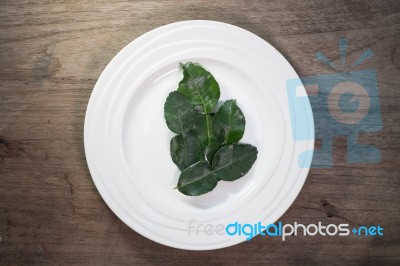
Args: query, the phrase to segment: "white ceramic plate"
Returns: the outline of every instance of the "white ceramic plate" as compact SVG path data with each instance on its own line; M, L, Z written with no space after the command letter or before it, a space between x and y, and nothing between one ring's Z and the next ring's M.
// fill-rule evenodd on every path
M107 204L117 216L135 231L152 240L171 247L194 250L207 250L227 247L244 241L246 236L231 236L211 230L221 224L225 226L236 221L240 223L255 223L260 221L264 224L274 223L288 209L298 194L306 178L309 166L300 168L296 160L300 153L313 148L314 140L295 142L292 137L286 85L288 79L298 76L282 55L264 40L241 28L224 23L209 21L184 21L163 26L147 33L132 42L119 52L104 70L95 86L88 105L85 121L84 138L86 157L92 177L99 192ZM180 172L169 156L169 142L174 134L168 130L163 115L163 106L168 93L176 89L182 75L178 63L189 61L200 63L214 75L221 88L221 101L232 98L236 99L246 118L246 130L242 141L256 146L259 152L257 160L249 174L234 182L220 182L212 192L198 197L184 196L175 189ZM305 106L311 116L309 128L314 130L311 109L307 100ZM306 95L304 88L298 88L301 94ZM207 225L207 232L202 230Z

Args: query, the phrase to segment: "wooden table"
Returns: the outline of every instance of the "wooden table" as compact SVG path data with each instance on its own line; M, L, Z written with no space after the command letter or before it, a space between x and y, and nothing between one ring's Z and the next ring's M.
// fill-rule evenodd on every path
M44 1L40 4L33 4L29 1L2 1L0 5L0 258L0 264L23 264L27 263L68 264L203 265L207 263L240 265L269 263L276 264L400 264L400 141L400 1L277 1L160 1L139 1ZM94 85L101 72L117 52L131 41L149 30L168 23L191 19L205 19L222 21L242 27L260 36L276 47L291 63L301 76L329 74L336 72L315 59L315 52L321 51L336 64L340 66L339 38L343 37L349 39L348 59L351 63L369 47L375 55L356 69L373 68L377 73L383 128L380 132L363 134L360 141L376 146L381 150L382 158L379 164L346 164L346 136L335 138L333 144L334 168L312 169L300 194L291 207L280 220L285 223L348 223L352 226L380 224L384 229L384 236L312 237L293 237L284 242L277 238L261 237L226 249L203 252L179 250L163 246L146 239L129 228L114 215L102 200L93 183L86 164L83 143L83 128L86 106Z

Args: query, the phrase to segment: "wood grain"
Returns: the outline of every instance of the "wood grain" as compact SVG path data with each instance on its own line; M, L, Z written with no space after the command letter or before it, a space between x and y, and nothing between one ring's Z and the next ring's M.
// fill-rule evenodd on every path
M372 264L400 264L400 141L400 1L277 1L178 1L174 0L144 1L44 1L9 1L0 2L0 265L33 264L158 265L202 265L206 263L221 265L274 264ZM334 167L327 169L312 169L302 191L292 206L280 220L289 223L348 223L352 226L381 224L384 228L384 237L293 237L284 242L276 238L257 237L251 241L226 249L204 252L183 251L163 246L144 238L127 227L108 208L95 189L86 164L83 145L83 124L87 103L94 85L102 70L117 52L135 38L156 27L172 22L190 19L210 19L234 24L253 32L274 45L291 63L301 76L326 74L334 72L314 58L315 52L322 51L336 63L340 62L337 40L342 37L349 39L348 60L353 61L369 47L375 55L357 69L374 68L377 73L383 128L380 132L362 134L360 141L374 145L382 151L382 161L376 165L346 163L346 137L335 138L333 147Z

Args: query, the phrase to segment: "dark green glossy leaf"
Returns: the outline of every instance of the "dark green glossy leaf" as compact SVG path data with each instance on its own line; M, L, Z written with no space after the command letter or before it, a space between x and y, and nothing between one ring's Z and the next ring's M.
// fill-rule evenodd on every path
M230 144L238 142L243 136L245 128L245 119L244 115L241 110L237 105L235 100L227 100L219 109L215 115L213 119L212 124L213 133L214 137L225 144Z
M183 73L184 77L179 84L178 91L182 94L186 96L190 99L192 104L195 105L195 109L205 114L209 114L218 101L220 95L220 91L219 86L212 74L199 65L190 62L185 64L181 64L181 68L183 69Z
M200 142L203 148L203 149L208 145L214 140L212 132L212 117L211 115L201 114L197 114L193 127L193 130Z
M164 105L164 114L168 128L173 132L179 134L185 133L189 131L192 127L194 123L196 117L196 113L194 110L190 100L185 96L176 91L169 94Z
M213 158L215 154L223 145L222 143L215 141L206 146L205 151L204 149L205 156L208 162L212 163Z
M177 189L182 193L189 196L195 196L204 194L213 190L216 186L218 182L218 178L212 170L210 164L204 161L201 161L185 169L181 174L179 179Z
M170 146L170 153L173 161L178 167L181 171L193 164L199 161L203 156L201 147L200 143L196 137L191 133L187 133L182 135L178 135L171 139Z
M234 144L225 146L218 150L214 156L212 166L213 170L220 180L228 181L232 181L237 179L241 177L247 173L251 168L257 157L257 148L251 145L247 144Z
M180 64L183 71L183 78L179 83L178 89L167 97L164 107L164 114L168 128L179 135L171 139L170 148L172 160L182 172L179 178L177 188L181 193L191 196L201 195L211 191L215 188L219 180L232 181L241 177L249 171L257 158L257 148L247 144L236 144L243 136L245 128L245 119L243 113L237 105L235 100L228 100L221 106L216 114L211 113L216 106L220 96L219 86L212 74L199 65L199 64L190 63Z

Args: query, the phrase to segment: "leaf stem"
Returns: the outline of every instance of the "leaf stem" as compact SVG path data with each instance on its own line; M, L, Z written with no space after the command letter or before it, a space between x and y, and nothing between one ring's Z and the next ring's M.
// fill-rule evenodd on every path
M207 130L207 134L208 146L211 142L211 138L212 134L211 129L212 131L211 126L211 121L209 120L210 118L210 116L206 114L206 122Z

